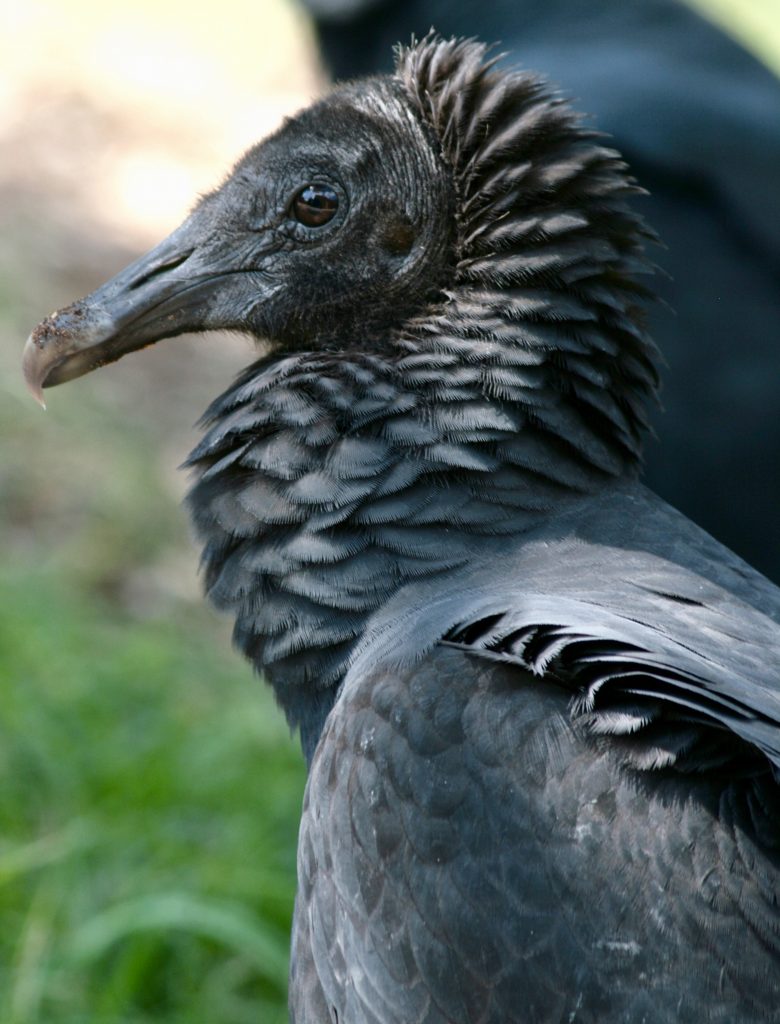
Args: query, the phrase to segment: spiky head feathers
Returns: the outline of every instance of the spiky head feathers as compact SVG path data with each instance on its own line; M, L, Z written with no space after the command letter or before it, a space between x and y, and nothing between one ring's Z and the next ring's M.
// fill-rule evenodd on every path
M500 58L489 59L486 46L473 41L429 39L398 52L396 74L428 128L453 180L455 225L452 276L436 321L443 334L501 341L505 357L518 347L539 355L550 370L549 382L605 437L618 441L629 461L639 457L642 434L647 425L646 406L658 387L658 352L646 332L644 307L651 293L637 278L653 271L642 246L655 237L625 200L642 191L629 176L624 162L538 75L500 69Z

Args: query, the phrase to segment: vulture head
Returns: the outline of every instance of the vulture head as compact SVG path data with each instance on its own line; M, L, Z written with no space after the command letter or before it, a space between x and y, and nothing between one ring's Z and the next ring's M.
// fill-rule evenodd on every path
M186 332L221 329L247 332L285 349L326 348L383 334L423 305L445 281L444 267L452 257L453 196L450 178L420 118L414 115L398 81L377 78L369 88L352 84L285 123L277 133L246 153L220 188L202 198L186 221L159 245L84 300L52 315L33 334L24 365L32 388L64 382L158 340Z
M187 220L163 242L86 298L49 316L31 334L24 353L24 372L34 395L168 336L216 328L247 332L268 344L268 350L206 414L210 430L190 460L197 477L190 504L205 545L206 584L215 603L234 611L238 643L273 682L292 722L304 728L301 689L333 692L370 614L405 583L467 561L478 537L516 533L575 499L638 469L647 405L657 386L656 352L643 327L643 241L651 236L625 200L638 190L621 160L543 81L530 73L501 70L478 42L430 38L398 53L395 73L341 86L243 156L223 185L200 200Z
M214 329L244 331L285 350L371 348L398 340L413 319L447 312L458 298L484 300L486 291L502 296L502 320L544 321L544 301L560 301L554 321L618 331L621 325L636 334L634 298L643 292L629 277L638 269L644 228L621 200L636 191L617 153L599 145L595 133L581 128L577 116L534 75L498 72L479 43L429 40L399 54L396 74L345 85L284 124L279 131L244 154L222 186L202 198L184 223L165 240L88 297L48 317L32 332L24 356L24 373L33 392L70 380L168 336ZM593 277L616 294L594 294ZM647 391L647 366L637 382Z

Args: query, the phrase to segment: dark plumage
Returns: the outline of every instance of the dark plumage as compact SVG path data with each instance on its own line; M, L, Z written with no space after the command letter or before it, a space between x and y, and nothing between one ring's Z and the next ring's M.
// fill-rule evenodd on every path
M477 43L428 40L399 55L396 74L342 87L252 151L167 241L88 298L44 321L29 340L24 367L33 388L61 382L166 335L215 327L245 330L271 341L271 353L247 370L206 414L207 435L189 459L196 479L188 502L203 540L207 592L236 618L235 640L273 686L291 724L299 729L310 772L302 821L290 999L296 1024L504 1024L509 1021L720 1022L775 1020L780 1002L780 917L777 910L780 737L780 591L638 483L641 439L657 383L656 352L643 327L646 228L625 202L637 190L618 157L533 75L497 72Z

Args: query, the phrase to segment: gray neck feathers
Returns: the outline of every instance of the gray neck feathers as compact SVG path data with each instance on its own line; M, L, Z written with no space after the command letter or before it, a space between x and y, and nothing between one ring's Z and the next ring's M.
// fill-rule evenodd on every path
M445 572L476 557L481 538L522 533L581 498L638 469L646 402L656 388L655 351L644 333L639 309L644 292L631 275L642 269L641 223L623 204L632 186L616 154L601 147L533 76L500 74L491 68L478 44L442 43L401 53L397 75L452 175L457 194L457 239L451 284L416 318L376 338L350 342L342 352L305 352L263 360L251 367L207 412L208 433L189 459L198 476L189 501L204 548L205 583L213 602L235 614L235 642L271 682L292 726L300 728L305 751L310 754L354 647L370 616L406 582Z

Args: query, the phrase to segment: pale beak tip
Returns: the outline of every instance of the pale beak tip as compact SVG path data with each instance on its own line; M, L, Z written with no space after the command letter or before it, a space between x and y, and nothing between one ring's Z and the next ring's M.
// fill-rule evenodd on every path
M24 348L22 365L25 381L29 392L42 409L46 410L46 404L43 396L42 379L35 344L32 333L28 338Z

